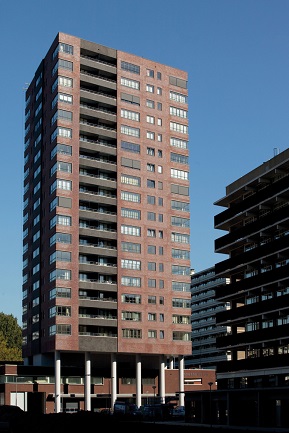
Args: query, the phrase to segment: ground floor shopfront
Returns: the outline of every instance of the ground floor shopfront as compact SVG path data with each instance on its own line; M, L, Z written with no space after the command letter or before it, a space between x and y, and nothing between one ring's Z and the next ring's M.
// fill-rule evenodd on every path
M265 389L246 389L216 390L197 392L186 392L185 397L186 422L191 422L197 424L216 425L265 428L289 428L289 388L267 388Z

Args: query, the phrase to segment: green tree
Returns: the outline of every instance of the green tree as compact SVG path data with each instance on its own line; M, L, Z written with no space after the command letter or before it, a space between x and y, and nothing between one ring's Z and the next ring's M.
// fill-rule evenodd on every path
M13 315L8 315L1 312L0 315L0 361L22 361L22 331L20 326L18 325L17 320Z

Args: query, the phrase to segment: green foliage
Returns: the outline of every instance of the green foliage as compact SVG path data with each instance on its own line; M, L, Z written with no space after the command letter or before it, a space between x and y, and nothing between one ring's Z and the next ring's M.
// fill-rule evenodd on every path
M2 312L0 314L0 361L22 361L22 331L20 326L18 325L17 320L13 315L7 315Z

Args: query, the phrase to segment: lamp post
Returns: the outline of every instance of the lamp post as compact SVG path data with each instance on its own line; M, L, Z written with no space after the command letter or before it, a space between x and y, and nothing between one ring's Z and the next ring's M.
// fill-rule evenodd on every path
M26 379L23 377L16 376L16 387L15 400L15 404L17 407L17 403L18 397L17 399L18 395L18 388L17 390L18 379Z
M213 384L213 382L209 382L208 384L210 388L209 401L209 412L210 416L209 414L210 418L210 427L212 427L212 405L211 392L211 388Z

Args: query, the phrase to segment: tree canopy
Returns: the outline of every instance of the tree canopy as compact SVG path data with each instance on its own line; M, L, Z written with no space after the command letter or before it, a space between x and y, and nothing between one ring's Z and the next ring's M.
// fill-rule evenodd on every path
M18 325L17 320L12 314L8 315L1 312L0 315L0 361L22 361L22 331L20 326Z

